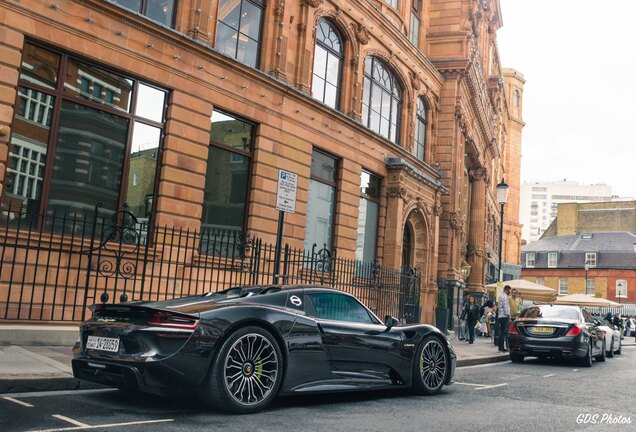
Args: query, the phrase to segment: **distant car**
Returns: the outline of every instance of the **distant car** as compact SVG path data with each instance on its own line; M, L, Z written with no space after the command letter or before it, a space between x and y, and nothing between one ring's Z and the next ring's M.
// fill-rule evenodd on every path
M510 357L512 362L522 362L526 356L569 358L580 359L584 366L591 367L593 357L598 361L605 361L606 352L605 337L603 331L599 328L590 314L586 311L577 306L553 305L530 306L523 310L520 315L509 327L509 337Z
M353 296L338 290L315 286L295 286L285 287L270 285L232 288L221 292L157 302L139 302L95 306L92 318L81 325L80 339L74 348L73 371L75 377L122 388L161 394L196 393L211 407L234 413L251 413L263 409L278 395L398 388L412 388L418 394L433 395L452 382L456 364L456 355L446 337L432 325L402 325L388 315L383 322Z
M616 354L620 355L622 352L621 332L619 328L617 328L611 323L607 320L603 318L598 318L594 320L599 329L603 331L605 335L606 347L606 356L611 358Z

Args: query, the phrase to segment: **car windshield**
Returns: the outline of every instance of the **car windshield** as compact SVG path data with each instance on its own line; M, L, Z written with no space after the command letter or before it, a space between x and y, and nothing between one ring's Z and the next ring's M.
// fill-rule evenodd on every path
M580 317L578 308L558 306L543 305L539 306L534 306L524 309L519 317L523 318L549 318L570 319L579 320Z

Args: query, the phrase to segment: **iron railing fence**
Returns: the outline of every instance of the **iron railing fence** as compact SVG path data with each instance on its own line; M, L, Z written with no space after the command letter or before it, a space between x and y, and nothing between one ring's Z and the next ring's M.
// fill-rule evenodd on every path
M405 322L418 322L420 275L412 269L397 270L370 263L340 258L333 251L315 246L310 250L292 248L287 245L283 248L279 270L275 270L275 246L238 230L220 227L205 227L201 231L164 226L153 226L151 220L141 221L125 210L107 215L97 205L94 210L84 214L31 214L22 209L0 211L0 320L23 321L81 321L86 318L89 306L97 302L156 301L221 290L233 286L270 284L277 280L283 284L317 284L331 286L355 295L380 317L391 315Z

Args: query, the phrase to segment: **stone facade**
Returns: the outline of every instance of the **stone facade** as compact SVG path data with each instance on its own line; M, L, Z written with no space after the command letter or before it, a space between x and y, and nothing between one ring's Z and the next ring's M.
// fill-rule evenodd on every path
M302 247L305 236L313 149L318 149L338 158L332 244L342 258L355 258L362 169L381 177L376 259L386 266L408 265L422 271L421 322L433 322L438 287L464 288L461 263L466 260L472 269L467 282L470 290L479 291L484 286L486 267L495 239L489 233L500 224L495 186L504 176L512 187L510 213L506 213L504 259L516 264L519 250L518 181L522 121L520 107L511 107L510 92L523 87L523 76L500 67L495 35L502 22L498 0L428 0L421 2L419 36L415 45L409 41L411 2L401 1L397 10L382 1L356 2L308 0L264 3L257 69L215 51L220 1L179 0L172 29L109 1L65 0L54 5L35 0L1 1L0 22L0 194L4 194L10 138L15 121L23 46L29 41L144 80L169 91L154 197L151 202L157 224L200 229L212 111L232 113L257 125L248 184L245 229L267 241L274 241L278 214L275 208L277 171L284 168L299 175L296 213L287 215L283 239L293 247ZM379 58L393 73L402 91L398 133L394 143L367 128L361 117L366 58ZM318 20L327 18L339 31L344 45L338 110L310 97ZM427 108L424 157L416 157L417 101L421 97ZM404 246L404 229L408 229L413 239L407 250Z

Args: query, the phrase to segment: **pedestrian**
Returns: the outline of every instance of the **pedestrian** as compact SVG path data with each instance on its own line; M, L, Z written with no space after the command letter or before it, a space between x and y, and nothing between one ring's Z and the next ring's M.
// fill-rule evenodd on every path
M621 338L622 338L624 327L622 320L620 316L620 313L615 313L613 319L612 323L621 333Z
M521 305L522 301L519 295L518 289L514 288L511 291L511 296L509 297L510 313L510 319L511 321L517 318L521 311Z
M466 305L468 301L469 294L464 292L461 307L461 313L458 319L459 323L458 336L459 341L468 340L468 334L465 317L464 310Z
M634 316L630 316L628 320L628 326L626 326L627 328L628 333L627 335L628 337L634 335L634 334L636 331L636 320Z
M488 319L490 331L491 340L494 344L496 341L496 336L495 338L496 333L497 313L497 304L495 304L489 313L489 315Z
M465 317L467 325L468 333L469 344L473 344L475 337L475 327L479 319L479 306L475 303L475 299L472 295L468 295L468 302L465 307L463 314Z
M498 337L498 347L499 352L507 352L508 350L506 347L507 343L508 329L510 318L510 314L509 295L511 291L511 287L509 285L505 285L503 290L498 299L498 319L497 323Z
M490 313L494 305L490 299L482 306L481 313L481 317L483 317L483 322L482 331L486 336L490 337L491 333L490 320Z

